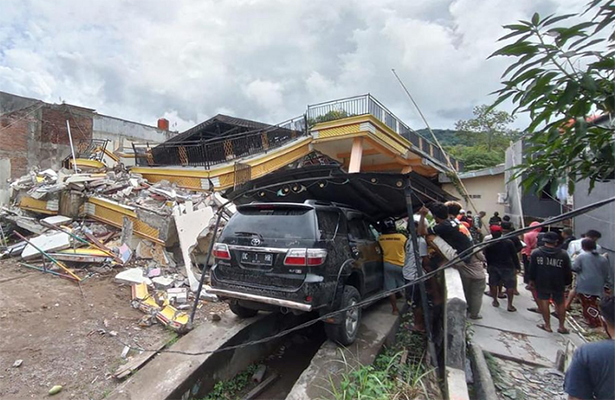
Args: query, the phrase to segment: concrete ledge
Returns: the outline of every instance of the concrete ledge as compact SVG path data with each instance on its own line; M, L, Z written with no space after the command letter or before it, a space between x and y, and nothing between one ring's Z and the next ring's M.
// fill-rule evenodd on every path
M197 396L205 396L217 381L229 379L252 363L269 354L279 342L271 341L264 344L247 347L214 354L190 355L163 352L113 392L109 398L117 400L140 400L187 399ZM269 336L299 322L299 318L277 313L267 315L263 314L251 319L239 319L229 311L222 315L222 320L216 323L206 322L183 337L171 347L173 351L198 352L215 350L227 346L231 346Z
M325 399L331 398L330 388L332 383L338 384L342 373L346 371L346 364L353 367L360 364L367 365L372 364L384 345L389 345L394 343L395 336L401 320L400 316L391 315L391 307L388 301L384 300L362 311L363 315L358 337L355 343L348 348L344 348L330 341L326 341L313 358L311 363L298 379L286 398L288 400ZM407 303L403 302L399 307L403 314L407 308Z
M473 371L476 400L486 400L497 399L497 393L492 378L481 347L474 343L470 343L469 350Z
M468 398L465 369L466 351L466 321L467 305L459 272L453 268L444 270L445 288L444 329L444 376L447 399L451 400L464 399Z
M447 396L447 399L452 400L468 400L470 399L466 382L466 377L465 370L449 367L445 367L445 380ZM497 397L493 398L497 400Z
M446 304L444 313L445 347L445 357L444 362L446 367L451 367L463 370L465 365L466 351L466 312L467 306L463 290L462 282L458 271L452 268L448 268L445 273Z

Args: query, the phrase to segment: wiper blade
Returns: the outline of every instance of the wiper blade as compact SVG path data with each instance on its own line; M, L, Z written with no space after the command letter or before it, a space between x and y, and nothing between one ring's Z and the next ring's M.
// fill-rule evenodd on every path
M236 236L260 236L256 233L243 231L237 231L233 234Z

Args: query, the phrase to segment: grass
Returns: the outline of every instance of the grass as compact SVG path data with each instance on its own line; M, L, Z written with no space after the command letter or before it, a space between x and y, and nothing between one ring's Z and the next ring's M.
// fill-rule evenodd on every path
M400 327L394 347L385 349L383 353L378 356L372 365L363 365L354 363L347 360L343 349L340 349L346 371L341 376L340 382L336 384L330 376L329 381L329 388L325 388L334 400L352 400L356 399L375 400L408 400L420 398L419 396L430 398L424 379L434 370L427 369L424 362L425 348L425 340L423 336L410 333L407 320Z
M200 400L234 400L239 398L238 394L251 383L251 378L257 368L257 365L253 364L238 374L230 380L217 382L211 392L205 397Z

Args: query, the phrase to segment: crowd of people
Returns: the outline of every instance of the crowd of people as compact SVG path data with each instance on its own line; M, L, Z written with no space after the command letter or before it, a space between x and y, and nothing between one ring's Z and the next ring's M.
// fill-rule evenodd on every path
M592 328L605 327L607 334L612 338L615 322L614 302L611 293L613 285L609 261L598 243L601 233L590 229L578 240L569 227L560 231L543 230L538 222L531 222L532 230L522 235L514 235L515 228L509 216L495 212L484 225L485 212L481 211L475 215L463 209L460 203L452 201L445 203L434 202L422 207L410 223L414 223L417 231L419 262L415 262L415 252L406 234L398 233L394 221L384 221L384 233L379 238L385 262L385 290L393 290L417 279L419 265L427 273L446 261L444 249L429 249L425 238L433 234L445 241L440 247L448 246L456 253L465 255L453 266L459 271L467 304L469 319L481 319L482 299L485 293L491 297L492 307L500 307L500 299L506 299L506 312L518 312L513 300L518 293L518 276L522 278L537 306L527 310L540 313L543 320L537 327L552 334L551 315L555 316L558 322L557 333L570 334L566 324L566 314L575 300L580 302L587 325ZM584 397L589 391L598 397L608 393L611 397L594 398L615 398L615 341L611 340L604 343L583 346L576 352L566 378L566 390L572 398L590 399L595 397ZM420 293L416 284L407 287L406 298L413 306L415 318L414 330L424 331L424 324ZM427 283L429 299L440 298L437 284L432 277ZM480 252L466 252L473 244L487 242ZM393 313L398 313L396 295L390 295ZM590 381L580 379L585 373ZM505 234L507 239L500 239Z

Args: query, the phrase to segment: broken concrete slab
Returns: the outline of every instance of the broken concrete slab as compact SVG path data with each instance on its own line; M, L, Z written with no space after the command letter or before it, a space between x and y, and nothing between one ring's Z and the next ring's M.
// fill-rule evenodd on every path
M214 215L213 209L210 206L196 211L188 210L183 214L176 213L174 217L185 267L191 291L197 291L200 278L194 273L190 256L192 249L198 245L198 239L201 234L211 226L211 221Z
M151 285L152 281L144 275L142 268L131 268L121 272L116 275L115 278L116 281L121 283L136 284L147 283L145 284Z
M161 289L168 289L172 287L175 281L174 279L169 277L158 276L153 278L152 277L152 282L155 286L156 288Z
M72 218L61 215L55 215L57 216L52 216L44 218L41 221L42 223L54 226L59 226L68 224L68 223L72 222Z
M54 231L53 233L46 234L35 237L28 240L33 244L27 244L22 252L21 257L25 260L39 257L41 254L34 246L46 252L50 252L58 250L62 250L71 247L70 237L67 233Z

